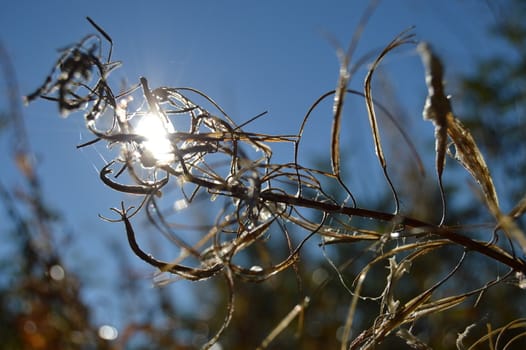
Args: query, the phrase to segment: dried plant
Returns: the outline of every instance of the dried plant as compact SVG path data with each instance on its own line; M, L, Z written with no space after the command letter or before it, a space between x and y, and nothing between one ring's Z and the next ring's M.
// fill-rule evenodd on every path
M415 45L411 31L401 33L381 51L373 62L365 79L363 92L348 89L348 83L352 76L351 57L357 36L346 53L340 52L340 78L336 89L321 96L308 111L296 135L271 135L243 131L245 124L239 125L211 98L197 89L185 87L150 87L146 78L140 78L138 84L120 93L114 93L107 78L120 63L111 60L112 44L110 36L92 20L88 19L98 32L65 49L44 84L27 98L28 103L39 97L56 102L62 115L84 109L86 126L95 139L78 147L84 147L100 141L120 152L100 170L101 181L113 190L142 197L141 206L133 209L123 203L113 210L119 218L105 220L124 224L130 247L139 258L163 272L178 278L196 281L217 277L225 278L229 295L226 316L220 329L203 347L209 347L216 342L233 317L237 281L262 282L298 264L304 243L314 237L321 238L321 246L367 243L363 251L373 255L354 277L353 285L347 286L342 275L355 260L334 267L351 296L341 339L341 349L371 349L390 335L396 335L413 348L425 348L425 344L411 333L411 327L417 320L452 308L510 278L524 279L526 262L515 254L514 246L526 249L524 234L514 221L525 212L524 200L509 214L502 213L490 173L474 139L454 114L444 91L442 63L426 43L418 46L424 63L429 94L423 116L435 124L436 168L442 199L442 217L438 225L403 214L398 203L398 193L389 176L387 159L383 152L376 112L379 108L395 121L387 110L374 100L371 81L384 56L401 45ZM392 196L395 211L391 213L361 207L341 174L340 130L344 98L348 93L362 97L368 113L376 154ZM480 186L482 198L495 218L495 224L488 229L497 238L503 230L510 242L507 248L498 244L497 239L488 242L472 238L467 227L446 225L446 199L442 179L447 153L460 163ZM332 170L328 171L304 166L298 160L303 133L310 115L322 101L330 98L334 100L330 151ZM403 300L397 294L404 289L404 279L419 259L449 247L460 247L456 260L443 275L430 275L434 282ZM482 284L459 293L445 295L437 292L462 269L463 264L475 254L479 254L506 267L507 271ZM169 238L174 245L173 259L162 260L146 252L137 241L132 218L141 211L146 213L152 227ZM181 207L203 205L218 211L214 225L194 227L200 234L183 235L183 224L171 221L172 215ZM350 337L360 301L372 298L378 299L380 307L373 323L359 334ZM310 305L308 295L276 325L259 346L264 349L296 318ZM378 266L387 266L388 273L381 295L373 297L364 294L369 272ZM291 144L294 149L294 162L282 164L273 162L273 146L279 143ZM277 235L288 252L286 256L267 258L257 250L267 248L271 235L274 243ZM489 331L484 341L510 329L523 328L524 321L517 321L506 327ZM335 184L347 195L343 201L332 196L329 187ZM102 43L105 38L110 44L108 55L102 55ZM397 125L408 141L405 129ZM223 198L223 203L213 202L216 198Z

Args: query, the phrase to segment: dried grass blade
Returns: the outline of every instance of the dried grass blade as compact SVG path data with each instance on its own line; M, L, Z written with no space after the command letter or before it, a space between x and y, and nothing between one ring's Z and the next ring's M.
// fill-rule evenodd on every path
M511 211L510 210L509 216L515 219L523 215L526 211L526 193L522 198Z
M229 269L225 269L225 278L227 283L228 291L228 301L226 313L224 320L220 328L212 338L206 343L202 347L202 349L210 349L213 345L217 343L221 335L229 325L233 315L234 311L235 291L234 286L234 282L232 274Z
M520 318L510 322L504 326L495 329L491 329L488 325L488 333L484 336L480 338L469 347L468 350L474 349L478 349L480 345L481 345L487 341L490 349L496 348L492 338L496 335L499 337L503 334L508 331L522 328L526 328L526 318Z
M492 211L498 222L498 228L502 228L507 235L509 237L516 241L520 246L523 252L526 253L526 236L524 232L520 228L518 224L514 221L512 216L507 215L503 214L494 207Z
M457 338L455 342L456 344L457 350L464 350L465 348L463 342L467 337L471 331L476 325L474 323L467 326L462 333L458 333Z
M375 151L384 173L384 175L389 185L395 199L396 205L395 213L398 213L399 207L398 195L388 175L387 169L387 165L381 144L380 134L378 129L378 125L373 101L371 83L373 75L376 69L387 54L398 46L405 44L410 43L413 35L407 34L410 29L409 29L401 33L384 48L367 73L364 84L364 91L366 104L370 125L375 147Z
M367 22L372 15L377 5L378 0L370 1L369 5L363 14L358 24L346 53L334 40L331 40L337 49L337 54L340 61L340 68L338 82L334 98L333 111L333 122L331 134L331 162L333 173L340 179L340 141L341 117L343 108L344 100L351 75L349 68L352 56L355 51L360 38Z
M383 322L374 332L375 336L370 342L372 344L382 341L388 334L401 325L412 321L417 318L425 315L428 313L437 312L456 305L455 300L456 297L446 298L442 299L446 302L444 306L439 301L433 303L427 304L427 302L435 291L452 276L457 272L465 258L466 254L465 251L457 264L445 277L417 296L405 303L402 307L398 308L394 314ZM422 311L422 307L427 305L436 305L429 312ZM420 253L415 251L416 255L420 255ZM464 297L468 294L460 296ZM440 303L439 306L435 303Z
M435 126L436 150L437 154L436 159L436 167L440 183L445 162L445 156L447 145L447 140L446 133L455 145L455 152L454 157L472 176L482 189L486 203L491 208L499 208L498 198L494 184L488 168L484 159L477 145L468 129L454 116L450 103L444 92L443 81L443 68L440 60L426 43L421 43L419 48L426 70L426 81L429 93L423 113L426 120L431 120ZM443 189L441 189L443 196Z
M466 300L470 296L468 292L464 294L450 297L446 297L432 302L423 304L418 307L415 311L411 313L411 319L415 319L431 314L441 312L445 310L456 306L460 304Z
M383 59L389 52L400 46L411 42L411 39L414 35L406 33L411 29L408 29L400 34L385 47L373 63L366 76L364 86L365 100L369 118L369 120L375 146L375 151L382 167L386 168L386 162L381 144L380 135L373 101L371 84L373 75Z
M495 187L487 165L472 136L468 129L464 127L462 123L451 113L448 116L448 134L455 144L455 157L468 171L481 187L487 204L490 208L493 207L499 210L499 203Z
M396 336L400 338L405 341L408 346L414 349L423 350L432 350L432 348L417 337L413 334L412 334L410 330L404 329L400 329L396 332Z
M506 215L501 213L497 208L493 208L494 214L498 221L498 227L502 228L506 233L511 238L518 242L524 252L526 253L526 236L524 231L520 229L515 220L521 216L526 212L526 195L524 195L514 208Z
M442 175L445 163L445 157L447 145L447 136L448 122L447 115L452 113L452 110L449 99L445 95L443 83L444 70L441 62L431 49L427 43L420 43L418 47L425 69L426 84L428 88L428 95L425 104L423 114L424 119L432 122L435 128L436 168L440 180Z
M308 305L310 301L310 297L305 297L302 302L297 304L265 338L257 348L259 350L266 349L275 338L299 315L303 312Z
M91 25L102 35L103 35L106 40L110 43L110 46L108 56L108 62L111 58L113 45L113 42L109 34L104 30L92 19L88 16L86 18Z
M349 306L349 310L347 314L346 321L343 329L341 346L340 349L344 350L348 348L347 344L351 334L352 325L356 315L356 311L358 302L360 298L361 291L368 269L358 277L356 285L351 302Z
M331 164L334 175L340 178L341 171L340 168L341 159L340 152L340 141L341 119L345 94L346 94L347 87L350 77L348 70L348 56L343 56L341 63L337 88L335 93L333 109L333 120L331 132Z
M435 149L436 155L435 164L441 196L443 210L440 225L444 224L446 212L446 203L442 180L442 176L445 163L445 158L447 146L448 122L447 115L452 113L451 105L444 92L443 81L444 70L441 62L437 56L433 53L430 47L427 43L420 43L418 47L425 69L426 84L428 88L428 96L425 103L423 114L424 119L432 122L435 128Z

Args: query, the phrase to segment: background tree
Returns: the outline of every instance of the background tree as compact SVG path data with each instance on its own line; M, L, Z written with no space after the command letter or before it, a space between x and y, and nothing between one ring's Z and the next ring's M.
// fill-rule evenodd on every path
M526 5L523 1L510 1L508 6L497 7L495 11L496 23L490 30L491 39L499 42L502 46L502 52L495 53L481 59L470 74L462 77L461 82L462 93L461 100L466 122L485 151L488 157L494 164L496 175L502 178L501 183L510 205L519 201L524 195L526 167L526 147L521 141L525 139L526 133L524 114L526 67L525 55L526 49L526 28L522 19L526 14ZM503 134L507 137L498 136Z

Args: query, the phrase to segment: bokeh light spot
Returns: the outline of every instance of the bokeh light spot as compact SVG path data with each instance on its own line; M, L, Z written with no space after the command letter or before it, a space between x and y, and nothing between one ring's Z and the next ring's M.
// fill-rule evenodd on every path
M112 326L108 325L104 325L99 328L98 333L99 337L105 340L115 340L118 336L118 332L116 328Z
M54 280L58 281L63 280L65 276L65 272L61 265L54 265L50 267L49 272L50 277Z

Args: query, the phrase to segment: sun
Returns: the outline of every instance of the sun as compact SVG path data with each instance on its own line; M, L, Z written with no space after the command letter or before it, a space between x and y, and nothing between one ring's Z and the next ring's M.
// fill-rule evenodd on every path
M169 134L174 132L174 128L172 123L168 119L164 120L158 115L155 113L149 113L140 117L140 118L135 127L135 132L146 139L140 143L140 155L143 166L148 167L152 167L160 165L165 165L174 161L174 150L169 138Z

